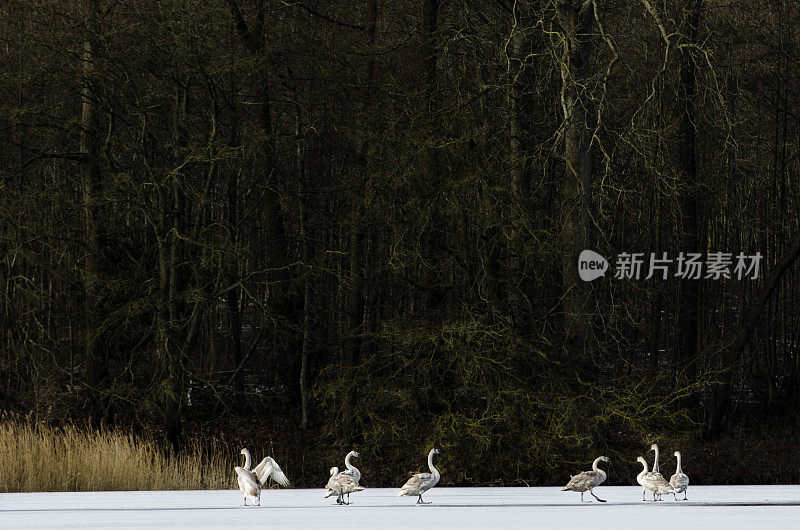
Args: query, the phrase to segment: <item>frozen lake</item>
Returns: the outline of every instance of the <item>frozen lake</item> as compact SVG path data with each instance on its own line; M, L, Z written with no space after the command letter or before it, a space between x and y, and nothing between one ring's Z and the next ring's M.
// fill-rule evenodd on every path
M57 493L0 494L0 528L131 528L150 527L173 528L227 528L231 530L249 528L482 528L498 525L497 530L512 528L583 528L619 530L644 526L648 528L710 528L715 529L800 528L800 486L698 486L689 488L689 502L675 502L670 498L658 503L642 503L640 487L601 487L595 492L608 503L579 504L579 494L553 488L435 488L424 496L432 505L417 506L413 497L395 497L397 489L370 489L352 496L352 506L338 506L323 497L323 490L268 490L263 493L261 507L244 507L238 490L212 491Z

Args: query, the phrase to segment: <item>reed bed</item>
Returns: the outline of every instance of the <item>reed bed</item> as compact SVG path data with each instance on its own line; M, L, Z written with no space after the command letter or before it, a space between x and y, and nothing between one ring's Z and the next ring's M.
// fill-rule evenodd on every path
M0 492L73 491L214 489L221 489L235 487L226 451L220 447L204 448L198 443L190 444L179 455L170 456L151 440L112 430L92 430L76 426L52 427L17 418L0 420Z

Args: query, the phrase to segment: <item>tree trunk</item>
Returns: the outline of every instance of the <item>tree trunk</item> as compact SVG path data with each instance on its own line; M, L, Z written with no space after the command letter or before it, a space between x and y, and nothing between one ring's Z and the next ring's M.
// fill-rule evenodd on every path
M227 255L227 278L229 285L234 286L239 280L239 270L237 242L238 238L238 169L231 167L228 172L227 193L227 221L229 237L229 251ZM243 371L239 369L242 362L242 348L241 341L242 329L241 306L242 289L238 285L229 289L226 294L226 298L228 313L228 328L229 342L233 357L233 368L238 371L233 380L234 389L238 394L244 390L243 377ZM234 99L231 121L231 129L230 148L239 149L239 125L237 103Z
M714 384L711 405L711 410L704 431L705 438L714 439L723 433L726 429L731 407L734 369L742 357L742 353L750 342L753 333L760 320L759 316L763 314L768 304L778 289L784 277L800 256L800 243L798 243L781 260L777 262L772 272L765 282L763 290L755 303L749 307L747 312L743 314L741 330L733 341L718 352L718 366L725 371L721 376L721 382Z
M188 266L186 262L187 255L183 238L186 233L186 199L181 176L178 171L172 178L171 199L171 217L172 223L170 236L168 304L168 322L163 353L166 364L162 413L164 432L172 447L177 450L182 440L181 410L183 399L183 342L180 338L182 330L187 318L187 310L183 295L188 283ZM187 88L177 85L175 96L173 147L175 163L179 164L186 141L186 114L188 102Z
M564 317L565 347L571 359L580 359L587 373L591 368L591 359L596 346L591 317L593 310L592 291L589 283L581 281L578 276L577 258L580 252L593 246L591 209L592 201L592 178L591 125L589 121L593 115L587 93L589 80L592 72L590 58L595 46L595 37L592 33L594 17L592 1L579 0L559 0L557 7L558 20L565 37L561 68L562 84L561 95L564 117L564 148L565 170L563 190L562 221L563 225L562 240L564 245L562 265L562 274L565 294L563 303Z
M301 353L301 362L299 378L299 384L301 399L301 424L304 429L309 427L309 395L308 380L310 345L311 289L309 241L306 224L305 193L305 162L304 141L299 104L296 109L295 149L296 153L298 219L301 254L301 262L303 278L302 340Z
M85 314L86 338L85 349L86 379L89 390L88 412L94 425L99 425L104 418L103 388L107 381L109 356L103 330L104 308L102 292L105 243L101 217L101 203L103 192L99 131L100 127L100 114L97 108L97 90L98 73L95 65L99 27L99 0L89 0L88 5L86 32L82 53L83 83L81 91L81 124L80 145L83 200L85 254L84 282L85 288Z
M422 279L426 289L420 298L421 314L429 310L437 310L443 301L444 292L443 287L444 272L439 265L445 246L444 236L445 228L441 208L442 182L438 149L430 144L427 150L427 175L422 184L423 193L430 202L430 219L422 243L421 256L422 260L421 269ZM439 127L434 114L438 108L437 100L438 52L436 41L436 33L438 28L439 0L423 0L423 49L424 55L423 64L425 79L424 94L424 110L430 123L430 143L437 142Z
M683 183L680 195L680 204L682 223L680 252L695 253L700 251L700 225L698 217L698 198L699 190L697 170L695 116L696 68L690 47L682 52L680 59L680 80L682 100L682 112L679 124L678 165ZM690 384L696 380L698 344L700 281L683 278L679 283L677 341L676 363L684 376L677 384ZM696 42L701 9L703 4L702 0L690 0L689 5L688 38L690 43Z
M263 220L265 244L265 258L267 273L267 284L266 301L269 312L278 317L272 320L277 321L283 318L290 318L293 309L291 296L288 291L287 250L287 241L281 197L281 184L276 176L279 172L272 123L272 106L270 86L271 77L267 67L264 50L265 20L265 4L263 0L258 0L256 8L256 20L250 25L246 22L239 6L239 0L226 0L238 35L249 56L261 67L252 76L252 87L260 103L259 122L264 138L263 151L264 185Z

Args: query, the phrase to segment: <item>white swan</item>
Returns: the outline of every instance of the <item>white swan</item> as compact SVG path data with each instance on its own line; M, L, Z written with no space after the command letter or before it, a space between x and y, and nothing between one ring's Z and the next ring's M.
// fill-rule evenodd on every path
M340 473L338 467L334 467L330 469L331 476L327 486L325 498L330 497L333 493L337 493L337 504L350 504L349 499L349 493L357 491L361 491L366 488L360 487L361 472L350 462L352 457L360 458L358 451L350 451L345 458L345 465L347 469ZM354 484L338 475L348 475L354 480ZM343 494L348 494L348 502L344 503Z
M433 465L433 456L443 453L438 449L434 448L429 452L428 459L428 465L431 473L419 473L412 476L401 488L397 496L414 495L418 496L417 504L431 504L422 501L422 494L435 486L440 480L441 476L439 472Z
M571 479L561 491L573 491L581 493L581 502L592 502L584 500L583 496L585 491L589 491L591 495L601 502L607 502L597 497L593 492L593 488L599 485L605 481L607 477L607 473L597 467L600 461L610 463L609 457L601 456L594 460L591 471L585 471L571 477Z
M674 490L673 495L676 501L677 500L676 493L684 492L684 498L681 500L688 500L686 496L686 490L688 489L689 481L689 477L682 472L681 461L681 455L680 451L675 451L674 454L677 460L677 465L675 474L671 478L669 482Z
M329 484L333 477L339 473L339 468L335 466L331 468L330 467L329 474L330 472ZM337 504L341 504L342 500L341 496L337 496ZM326 487L326 493L331 490L330 489L327 484Z
M659 483L666 482L666 480L660 472L659 461L659 449L656 443L652 444L650 450L655 452L653 469L650 474L655 482ZM657 500L661 501L661 494L658 494L658 498Z
M251 455L247 449L243 448L240 453L245 456L245 462L243 467L236 466L235 470L239 487L243 494L244 500L244 505L247 505L248 498L255 504L260 505L260 496L262 487L270 477L280 485L285 486L289 485L289 480L283 472L277 462L272 458L267 455L251 472Z
M331 475L326 487L326 493L323 498L327 498L335 494L337 495L337 504L341 504L350 505L349 496L351 492L363 491L365 488L359 485L354 476L344 471L339 473L337 467L333 467L330 471ZM343 497L346 494L348 498L346 503Z
M656 501L663 493L671 493L674 491L671 485L658 473L648 472L648 466L646 461L643 456L639 456L636 461L639 462L643 465L643 469L637 477L637 481L643 488L643 501L645 501L645 495L647 491L651 492L653 495L653 500Z

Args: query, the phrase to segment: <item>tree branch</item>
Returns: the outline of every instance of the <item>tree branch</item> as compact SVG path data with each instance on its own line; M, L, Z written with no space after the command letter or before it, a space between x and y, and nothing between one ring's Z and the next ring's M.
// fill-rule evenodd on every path
M331 23L339 26L360 31L364 31L366 29L363 25L353 24L335 19L323 14L300 2L289 2L285 0L281 2L288 7L299 7L312 15Z
M238 3L238 0L226 0L236 25L237 31L248 49L253 53L255 53L259 51L261 47L261 41L260 36L257 38L252 34L245 21Z

